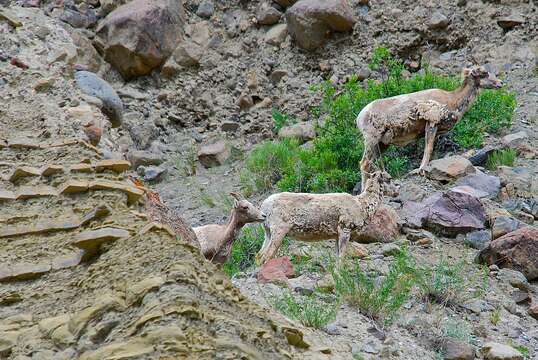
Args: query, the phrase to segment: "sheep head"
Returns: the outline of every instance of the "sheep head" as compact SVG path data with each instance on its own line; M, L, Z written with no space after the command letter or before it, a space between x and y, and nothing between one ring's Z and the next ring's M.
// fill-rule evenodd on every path
M236 219L239 223L244 224L256 222L260 222L264 221L265 217L260 210L238 193L233 192L229 194L234 198L233 212L235 212Z
M368 189L370 181L373 184L378 184L380 188L382 193L386 196L391 197L397 196L399 192L398 191L398 187L394 183L391 176L385 171L379 170L381 171L376 171L371 174L366 185Z
M476 85L481 88L488 89L500 89L503 85L502 81L496 78L496 77L492 72L488 72L484 66L472 66L474 67L463 69L463 76L465 81L473 80Z

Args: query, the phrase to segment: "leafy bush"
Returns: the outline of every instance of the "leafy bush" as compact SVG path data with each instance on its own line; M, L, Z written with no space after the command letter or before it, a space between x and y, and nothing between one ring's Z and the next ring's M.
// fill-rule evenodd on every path
M279 297L275 298L270 301L277 310L288 317L299 321L306 326L316 328L320 328L336 318L336 305L328 303L322 300L314 294L304 297L294 297L291 293L287 292Z
M276 134L277 133L284 127L293 124L297 122L295 118L293 118L288 115L284 114L279 111L275 109L273 109L272 114L272 116L274 124L273 130Z
M516 150L512 149L507 149L505 150L499 150L495 151L491 154L489 156L487 160L487 168L491 170L496 170L498 166L510 166L510 167L514 165L516 160L517 154Z
M224 272L230 276L232 276L240 272L248 270L255 265L255 255L262 247L264 239L264 230L262 225L257 225L243 228L241 236L237 239L232 246L232 249L230 257L224 265L223 268Z
M379 84L370 79L364 87L354 76L339 90L328 81L312 88L321 93L321 104L313 110L313 115L321 118L317 130L318 136L314 140L312 149L302 149L297 145L291 147L289 142L277 141L260 145L262 150L254 151L247 162L246 169L243 174L243 179L254 179L255 187L250 181L249 191L264 191L274 186L282 191L307 192L339 192L350 191L360 178L359 163L364 149L362 137L354 121L363 107L374 100L433 88L448 90L455 90L461 83L457 78L435 75L426 67L424 72L416 74L408 79L403 78L402 73L403 67L402 62L393 58L386 48L375 49L369 66L381 74L384 81ZM476 147L482 144L484 132L496 132L511 125L512 115L516 104L514 95L504 90L489 90L481 93L474 105L452 131L451 136L461 147ZM408 171L409 163L407 158L400 149L393 148L390 158L385 157L384 162L394 177ZM283 116L279 123L285 121Z
M335 291L339 297L358 307L361 313L373 319L385 324L390 324L394 319L400 308L408 298L416 281L415 266L414 262L406 250L402 250L395 258L389 269L389 273L383 277L363 271L358 264L344 263L337 267L332 267L331 272L335 285Z

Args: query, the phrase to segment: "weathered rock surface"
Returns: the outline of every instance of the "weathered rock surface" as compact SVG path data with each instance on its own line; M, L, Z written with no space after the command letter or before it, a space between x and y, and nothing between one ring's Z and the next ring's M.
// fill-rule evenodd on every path
M480 171L476 171L475 173L463 177L457 180L455 184L457 186L469 186L477 190L481 191L485 193L487 198L495 198L500 190L500 179L495 176L488 175Z
M448 181L453 180L465 175L476 172L476 170L468 159L458 155L431 161L425 170L427 175L430 179L442 181Z
M437 193L420 202L416 202L410 201L405 203L399 215L406 221L408 226L417 228L424 227L433 231L450 236L454 236L460 233L465 233L485 228L486 215L484 207L477 198L463 192L458 192L449 190L443 193Z
M102 22L97 29L97 33L102 39L104 43L104 51L105 60L110 63L127 79L137 76L149 74L152 70L162 65L171 54L182 39L183 35L184 14L181 2L169 0L134 0L112 11Z
M490 360L523 360L524 358L522 354L511 346L492 342L489 342L484 345L482 349L485 359Z
M262 25L272 25L278 23L282 15L282 13L267 3L263 2L260 6L256 14L256 18L258 23Z
M475 359L475 352L471 345L467 343L453 339L449 339L443 344L444 354L444 360L471 360Z
M265 42L271 45L279 46L277 45L279 45L285 40L288 33L288 26L285 24L277 24L271 28L267 31L264 37Z
M524 226L520 221L510 216L502 215L494 218L491 225L492 239L496 239L507 234L512 232Z
M294 269L289 257L285 256L284 257L276 258L268 260L258 271L257 277L259 282L282 282L286 283L288 278L294 276Z
M313 50L324 44L327 31L334 31L341 32L350 31L353 27L356 21L347 0L300 0L291 7L286 10L286 18L289 32L299 46L304 49L309 50Z
M479 261L489 264L495 264L502 268L505 267L519 271L525 275L528 280L533 280L538 278L538 257L534 255L538 254L538 229L531 227L525 227L507 234L493 241L484 249L478 255Z
M230 149L224 140L222 140L214 143L206 145L200 148L198 152L198 158L204 167L208 168L221 165L229 158L230 154Z
M400 219L396 211L388 205L381 205L365 227L359 232L352 232L351 240L354 241L363 243L378 242L390 242L396 240L400 233L399 226Z

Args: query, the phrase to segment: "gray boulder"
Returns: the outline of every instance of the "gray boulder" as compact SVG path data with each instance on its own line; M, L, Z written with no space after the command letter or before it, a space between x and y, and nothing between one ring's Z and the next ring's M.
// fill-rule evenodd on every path
M118 127L122 125L123 113L123 103L114 89L104 80L92 72L84 71L77 71L75 74L75 80L80 89L86 94L100 99L103 105L102 110L108 117L113 127Z
M500 179L495 176L488 175L480 171L476 171L474 174L470 174L464 177L457 180L455 185L460 186L468 186L483 192L487 194L486 197L489 198L495 198L498 194L500 190Z
M298 46L306 50L313 50L323 45L328 31L344 32L352 30L356 20L353 15L353 11L346 0L300 0L291 7L286 10L286 18L288 26L288 31L295 40Z

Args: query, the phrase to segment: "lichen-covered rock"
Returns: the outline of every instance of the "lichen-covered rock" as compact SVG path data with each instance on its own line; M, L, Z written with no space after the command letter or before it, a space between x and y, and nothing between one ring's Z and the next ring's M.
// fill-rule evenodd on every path
M353 27L356 21L347 0L300 0L291 7L286 10L286 18L289 32L295 40L299 47L308 50L313 50L321 46L325 43L326 35L327 31L334 31L341 32L350 31Z
M133 0L111 12L101 23L97 29L97 33L104 43L104 51L105 60L111 64L127 79L137 76L146 75L156 68L162 65L171 54L183 37L183 26L185 17L182 2L170 0Z
M525 227L507 234L493 241L484 249L478 255L478 260L490 265L495 264L502 268L506 267L512 269L519 271L525 275L528 280L533 280L538 278L538 257L535 255L538 254L538 229L533 227Z

